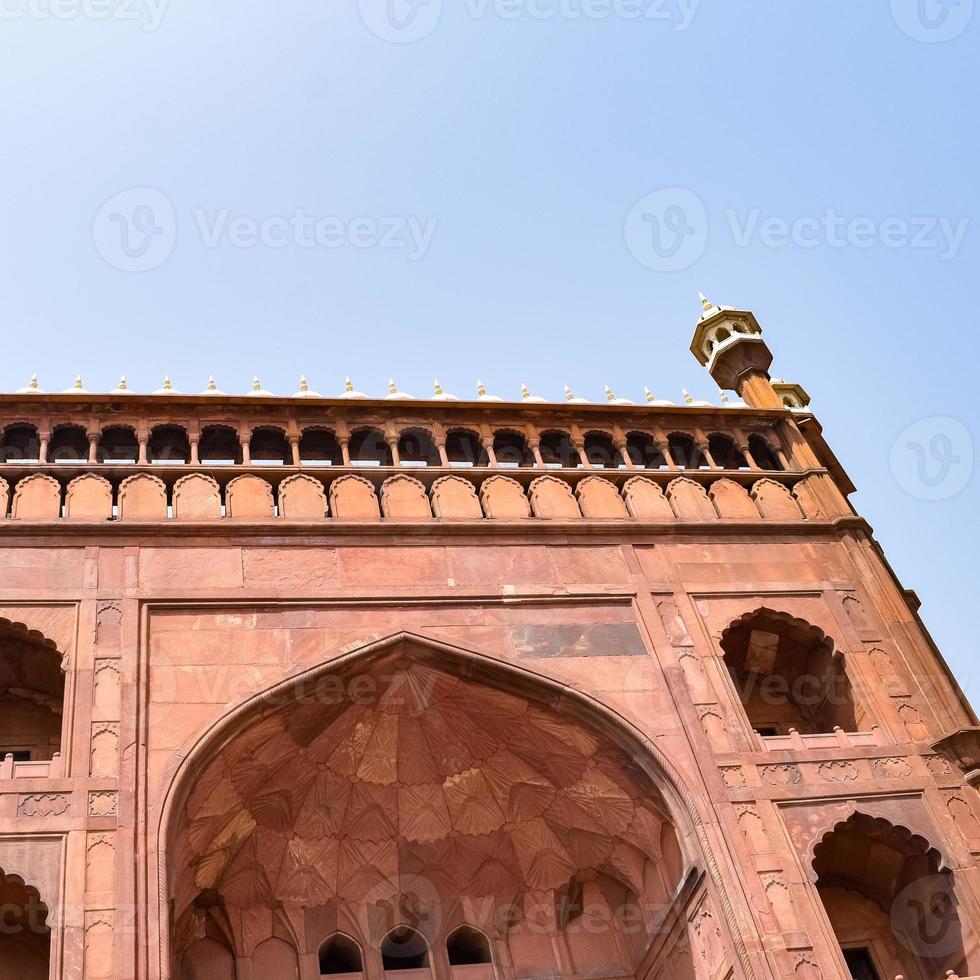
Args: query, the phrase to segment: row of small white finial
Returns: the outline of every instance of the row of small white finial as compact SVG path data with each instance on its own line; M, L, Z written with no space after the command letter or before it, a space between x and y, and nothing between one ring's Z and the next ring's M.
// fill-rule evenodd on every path
M345 381L345 391L337 397L344 399L368 399L367 395L356 390L349 376ZM300 387L293 397L300 398L322 398L320 394L311 390L305 376L300 378ZM412 396L399 390L393 380L389 380L387 400L414 400ZM477 400L487 402L505 402L504 398L489 394L484 384L477 381ZM432 400L441 401L461 401L458 396L446 392L436 380ZM627 406L636 404L625 398L618 397L609 386L605 386L606 401L611 404ZM532 394L526 384L521 387L521 403L547 403L547 399ZM183 394L174 388L168 375L164 379L162 387L152 394L162 396ZM262 387L260 380L256 376L253 380L249 396L276 397ZM34 373L29 385L19 390L17 394L44 394ZM65 394L91 394L83 385L81 376L77 376L72 387L61 393ZM645 399L648 404L656 406L668 406L674 403L658 399L649 388L644 388ZM563 387L565 399L569 404L589 404L588 400L575 395L567 385ZM227 394L218 388L212 376L201 396L218 396ZM122 376L117 387L107 394L113 395L134 394ZM710 403L697 401L685 388L683 392L685 404L698 407L713 407ZM725 395L721 395L723 405L738 405Z

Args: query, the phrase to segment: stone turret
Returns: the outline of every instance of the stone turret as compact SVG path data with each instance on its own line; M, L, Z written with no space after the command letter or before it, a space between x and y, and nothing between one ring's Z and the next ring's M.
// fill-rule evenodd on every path
M701 364L705 366L720 388L734 390L752 408L783 408L783 402L773 389L768 372L774 358L762 336L762 329L753 313L726 306L717 306L700 293L703 312L696 326L691 346L692 352Z

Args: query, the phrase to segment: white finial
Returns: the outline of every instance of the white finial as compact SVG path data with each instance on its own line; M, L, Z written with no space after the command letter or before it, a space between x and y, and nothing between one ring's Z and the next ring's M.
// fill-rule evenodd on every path
M306 393L309 391L309 387L307 379L305 375L301 375L299 388L300 392Z
M42 393L41 389L39 388L37 372L32 374L29 384L25 387L18 389L17 394L35 394Z
M605 392L607 401L611 403L615 402L616 398L615 394L607 384L605 387Z
M74 382L73 387L76 390L83 390L83 384L81 376L77 375Z
M257 392L262 390L261 384L259 379L256 375L254 378L253 376L252 389L253 391Z
M34 372L31 377L30 382L28 387L36 390L39 388L38 380L38 376L36 372Z
M714 304L706 297L704 293L699 291L698 295L704 311L707 312L714 308Z
M217 387L215 379L212 375L211 377L210 375L207 387L207 391L217 391Z
M390 395L395 395L399 392L393 378L389 378L388 389Z
M348 393L353 393L354 391L353 383L350 377L348 375L345 379L345 391Z
M653 404L656 400L655 396L651 389L645 386L644 389L645 396L648 403Z
M729 396L723 391L720 396L720 400L722 405L727 407L731 404Z
M485 386L482 381L478 379L477 382L477 393L480 398L487 396L487 390Z
M434 394L436 397L444 395L444 392L438 380L434 380Z
M528 400L531 396L530 391L526 383L522 383L521 390L522 400Z
M683 389L683 396L686 404L690 405L694 404L695 400L691 394L687 389Z
M118 385L118 389L122 391L128 388L125 375L121 375Z
M567 384L564 387L564 392L566 400L570 402L573 401L574 397L575 397L573 392Z

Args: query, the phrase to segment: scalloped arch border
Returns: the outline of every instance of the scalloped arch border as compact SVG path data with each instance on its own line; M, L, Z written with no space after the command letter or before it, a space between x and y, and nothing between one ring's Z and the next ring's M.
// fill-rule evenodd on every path
M432 656L448 659L450 669L501 688L520 679L525 695L530 689L531 699L558 711L567 710L627 751L662 795L672 819L684 831L682 849L687 869L682 884L703 864L721 905L739 964L747 980L757 978L695 798L680 773L659 746L619 713L588 695L530 669L408 631L401 631L346 651L331 660L295 674L240 703L202 734L171 764L165 795L157 821L158 946L160 980L171 980L171 946L169 854L180 804L193 787L194 772L206 763L215 750L246 728L254 715L259 715L297 685L345 670L360 662L371 664L404 643L413 644ZM443 660L438 669L447 669Z

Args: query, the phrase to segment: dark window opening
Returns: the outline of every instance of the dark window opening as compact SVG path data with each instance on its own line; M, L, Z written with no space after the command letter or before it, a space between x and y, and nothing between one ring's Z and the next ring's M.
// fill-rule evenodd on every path
M30 750L7 750L3 752L4 758L7 756L11 756L14 762L27 762L31 761L32 754Z
M186 430L182 427L170 425L163 425L152 430L148 443L148 458L151 463L174 465L187 463L190 456L190 447Z
M382 431L378 429L361 429L352 434L349 445L351 463L361 466L393 466L390 448Z
M468 926L461 926L450 935L447 940L447 952L450 965L457 966L492 963L489 941L481 932Z
M540 455L545 466L556 468L573 468L581 465L581 460L572 443L569 433L558 431L550 431L542 434L540 441Z
M585 455L592 467L603 468L616 468L623 464L621 455L616 448L611 436L603 432L588 432L585 437Z
M780 733L777 726L767 725L755 725L755 730L761 737L771 737L778 736Z
M45 761L61 750L62 719L65 686L60 655L52 648L4 631L0 636L0 758L9 753L14 754L15 761Z
M337 934L327 939L321 948L319 954L319 969L321 976L362 972L362 960L360 948L354 941L345 935Z
M709 451L715 463L719 468L729 470L738 470L748 468L747 460L732 438L725 435L715 434L709 437Z
M424 429L412 428L401 433L398 444L399 459L402 465L417 467L436 467L441 466L441 458L437 447L431 433Z
M468 430L456 430L448 433L446 441L446 452L449 463L454 467L486 467L489 461L486 451L478 434Z
M631 432L627 438L627 452L633 465L640 468L653 469L660 469L666 467L666 461L661 449L654 438L647 433Z
M342 451L334 433L325 429L307 429L302 432L300 443L300 457L303 464L327 466L340 466L343 462Z
M534 459L528 448L526 439L522 434L507 430L495 432L493 445L495 455L499 466L510 468L527 467L533 465Z
M137 463L139 455L139 446L134 430L124 426L112 426L103 430L99 442L97 459L101 463Z
M881 980L876 968L869 949L865 948L843 949L845 961L853 980Z
M668 439L668 445L671 457L676 466L685 469L698 469L701 464L701 458L694 439L689 435L681 433L672 433Z
M776 454L768 440L758 434L754 434L749 437L749 450L758 467L763 470L779 471L783 469Z
M289 465L292 461L291 449L282 430L273 428L256 428L252 433L249 444L251 461L255 464L262 465Z
M33 426L25 424L15 424L7 427L3 432L3 437L0 443L0 462L38 462L40 453L40 441L37 429Z
M199 442L198 453L201 462L213 465L232 465L241 464L243 457L237 431L229 426L206 426L202 431Z
M88 458L89 444L86 431L82 426L68 425L56 428L52 435L48 451L48 461L58 463L86 462Z
M402 927L394 930L386 936L381 946L382 962L384 971L394 971L424 968L428 966L428 952L426 943L422 936L414 930L406 927Z

